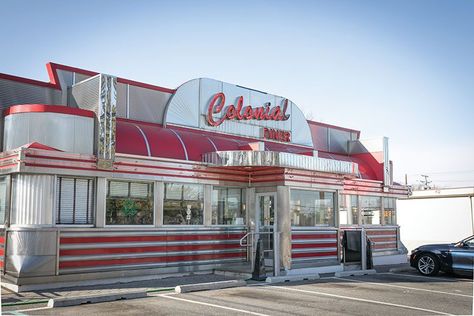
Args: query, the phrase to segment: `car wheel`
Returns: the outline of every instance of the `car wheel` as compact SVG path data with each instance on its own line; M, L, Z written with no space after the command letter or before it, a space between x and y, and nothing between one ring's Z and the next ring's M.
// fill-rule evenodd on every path
M437 258L433 255L428 253L422 253L418 258L416 264L417 270L423 275L428 276L432 276L436 275L439 271L440 267L440 265Z

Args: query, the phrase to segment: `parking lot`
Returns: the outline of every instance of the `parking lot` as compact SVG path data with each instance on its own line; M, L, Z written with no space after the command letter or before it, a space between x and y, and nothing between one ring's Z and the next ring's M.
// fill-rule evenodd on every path
M146 298L51 309L46 308L17 310L15 315L101 315L111 313L118 315L139 315L143 314L168 315L235 315L243 314L258 315L401 315L472 315L473 283L471 279L442 275L438 277L424 277L412 272L405 273L381 273L373 275L340 278L328 277L313 281L283 283L270 285L266 284L252 284L245 287L188 293L188 294L161 293L153 294Z

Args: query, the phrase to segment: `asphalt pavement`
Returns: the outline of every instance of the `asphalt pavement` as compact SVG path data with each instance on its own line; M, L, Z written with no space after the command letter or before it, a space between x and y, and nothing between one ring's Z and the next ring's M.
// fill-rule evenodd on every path
M388 272L371 275L339 278L329 277L313 281L283 283L277 284L254 284L244 287L179 294L171 292L152 293L146 298L50 309L42 307L16 310L15 315L102 315L106 314L119 315L242 315L385 315L473 315L473 283L472 279L442 275L438 277L424 277L413 272L390 273Z

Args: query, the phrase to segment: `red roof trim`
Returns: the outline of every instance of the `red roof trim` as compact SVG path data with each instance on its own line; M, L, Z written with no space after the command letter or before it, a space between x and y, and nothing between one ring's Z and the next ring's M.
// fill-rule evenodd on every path
M89 117L93 118L95 115L95 113L91 111L80 109L59 105L30 104L24 104L12 106L6 109L3 114L6 116L14 114L25 113L37 112L52 113L58 113L78 116Z
M21 77L16 76L7 74L0 73L0 79L2 79L19 82L27 84L39 86L49 88L57 89L57 88L54 84L47 82Z
M46 82L12 75L4 74L0 73L0 78L4 79L43 87L60 90L61 88L57 74L57 70L61 70L83 74L89 76L94 76L100 73L96 72L87 70L64 65L53 63L51 62L46 64L46 66L49 77L50 82ZM144 88L147 89L163 92L172 94L176 92L176 89L171 89L163 87L140 82L122 78L118 77L117 81L121 83Z
M325 127L332 128L345 131L358 133L357 134L359 138L360 135L360 131L353 129L342 127L325 123L313 121L307 120L308 124L322 126L320 127Z

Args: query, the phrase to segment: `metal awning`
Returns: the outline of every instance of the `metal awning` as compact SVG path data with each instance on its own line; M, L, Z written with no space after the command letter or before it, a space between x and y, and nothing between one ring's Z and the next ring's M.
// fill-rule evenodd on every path
M358 163L352 162L322 158L295 154L291 153L268 151L216 151L203 154L203 162L213 166L230 167L278 167L299 169L323 172L331 173L344 174L359 175Z

